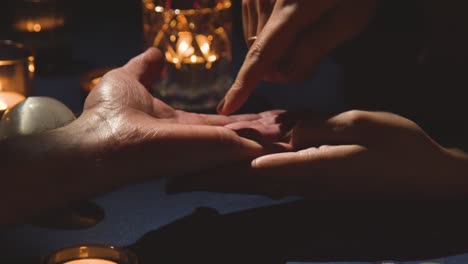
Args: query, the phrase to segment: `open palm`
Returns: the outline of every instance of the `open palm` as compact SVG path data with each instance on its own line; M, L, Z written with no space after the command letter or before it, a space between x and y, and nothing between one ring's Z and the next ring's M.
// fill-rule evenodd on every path
M136 177L151 177L177 175L214 167L218 165L256 157L266 152L266 148L254 141L241 137L228 127L233 126L239 129L243 127L252 128L262 137L274 139L281 133L275 118L282 112L274 111L256 114L233 116L207 115L191 113L175 110L154 97L148 92L148 88L159 76L162 65L162 58L160 52L153 48L131 60L128 64L105 75L100 83L90 94L85 103L84 111L77 123L90 128L86 130L93 135L90 146L97 146L103 157L103 162L110 162L118 169L118 173L134 173Z

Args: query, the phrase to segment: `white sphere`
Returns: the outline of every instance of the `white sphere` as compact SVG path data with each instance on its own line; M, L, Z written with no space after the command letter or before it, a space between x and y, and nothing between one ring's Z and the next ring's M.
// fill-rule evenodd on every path
M47 97L29 97L21 103L17 105L4 114L0 122L0 139L4 139L12 136L21 135L26 135L43 132L49 130L65 126L76 119L73 113L69 108L59 101L55 99Z

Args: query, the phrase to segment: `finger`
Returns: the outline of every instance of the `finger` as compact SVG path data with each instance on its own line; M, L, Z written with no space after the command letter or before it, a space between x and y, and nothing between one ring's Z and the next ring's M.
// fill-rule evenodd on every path
M211 161L220 160L236 160L240 157L245 158L250 158L265 152L263 147L255 141L240 137L233 131L223 127L216 127L204 125L185 125L174 124L166 128L167 133L165 136L169 142L172 139L181 144L184 148L192 150L197 149L209 156L213 156L212 159L206 159ZM231 151L226 152L227 148Z
M161 71L163 66L162 53L157 49L152 47L147 50L143 53L136 57L130 60L126 65L122 67L126 72L130 74L135 78L143 85L148 89L150 89L150 87L160 76Z
M274 3L274 1L270 0L257 0L257 7L256 5L257 15L258 19L257 20L256 36L260 35L263 29L271 15L273 9Z
M246 29L247 31L246 38L245 38L247 46L249 47L251 46L253 42L249 39L257 35L257 25L258 21L257 12L257 0L245 0L242 2L246 5L247 15L247 25Z
M252 121L257 120L262 117L257 114L246 114L242 115L231 116L215 115L200 115L203 117L205 121L208 125L219 126L224 126L235 123L239 122L248 121Z
M242 0L242 22L243 28L244 40L245 40L247 45L248 45L247 41L249 37L249 31L248 26L249 28L249 23L248 8L249 4L248 2L252 0Z
M320 21L317 25L303 33L298 39L283 63L281 63L279 70L284 81L302 81L311 77L312 73L316 71L322 58L327 55L330 51L359 33L366 25L370 16L374 9L374 0L362 0L358 1L345 1L340 5L331 13Z
M201 114L201 116L205 118L206 123L210 125L220 126L224 126L238 122L247 121L253 121L262 119L263 120L274 120L274 123L278 123L280 121L280 117L285 114L286 111L282 110L271 110L260 113L256 114L245 114L228 116L218 115ZM277 117L278 121L275 120ZM269 118L274 117L276 118Z
M262 79L265 73L270 69L270 65L275 65L285 54L298 33L303 31L306 26L310 23L314 23L320 16L322 11L332 7L334 1L328 1L324 2L326 6L321 9L311 11L317 17L311 19L311 16L300 15L298 5L289 5L286 7L281 6L279 0L274 8L270 18L255 42L250 49L234 83L218 107L218 112L222 114L229 114L239 109L253 91L258 82ZM296 19L283 19L292 17Z
M311 116L302 120L297 122L291 133L291 144L297 149L301 149L309 147L318 146L325 144L357 144L367 146L378 144L385 140L392 138L392 133L395 133L395 129L401 128L402 118L394 114L381 112L372 112L356 110L352 110L331 116ZM405 121L406 126L411 127L415 125L410 120Z
M279 124L273 125L262 125L262 124L242 122L237 124L239 125L235 128L231 129L236 132L239 136L253 140L263 145L270 144L280 141L283 135L280 128Z
M318 148L311 148L296 152L273 154L265 156L255 159L252 163L253 169L260 175L281 186L280 191L283 195L301 195L316 198L322 198L332 194L335 196L340 193L351 193L348 189L357 184L365 184L362 179L357 177L370 170L371 159L366 148L358 145L343 145L339 146L325 146ZM366 179L368 184L374 184L373 179Z

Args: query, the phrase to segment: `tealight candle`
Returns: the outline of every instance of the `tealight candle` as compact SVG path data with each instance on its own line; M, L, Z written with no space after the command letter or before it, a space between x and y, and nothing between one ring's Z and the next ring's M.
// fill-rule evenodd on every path
M101 259L97 259L91 258L89 259L82 259L69 261L62 263L65 264L118 264L117 262Z
M60 27L64 27L65 21L63 17L38 17L40 18L28 19L20 19L16 22L14 26L15 30L19 31L28 32L34 32L38 33L38 32L54 30Z
M99 245L81 245L77 246L61 249L46 257L43 264L137 264L138 262L136 256L128 250L111 246Z
M25 96L22 95L18 93L12 92L2 92L0 89L0 111L5 110L3 111L10 109L16 105L21 102L25 99Z
M25 96L29 95L32 89L32 83L34 76L35 69L34 58L30 49L29 49L22 44L7 40L0 40L0 93L4 93L4 100L12 101L8 98L12 97L11 93L5 95L5 92L13 92Z

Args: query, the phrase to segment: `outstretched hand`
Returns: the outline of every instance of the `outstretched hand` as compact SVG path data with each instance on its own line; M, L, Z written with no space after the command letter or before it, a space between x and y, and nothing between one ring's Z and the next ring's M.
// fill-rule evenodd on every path
M157 49L152 48L141 55L131 60L128 64L105 75L100 83L90 94L85 103L83 114L74 125L88 127L86 134L92 137L85 137L90 148L100 152L104 158L103 162L109 161L120 171L144 178L176 175L200 170L255 157L267 153L265 147L254 141L239 136L225 125L233 125L240 129L253 126L262 137L274 140L280 135L280 128L274 118L282 112L276 111L254 114L234 116L207 115L190 113L173 109L151 95L148 90L152 83L159 77L162 65L162 55Z
M295 151L265 155L237 169L223 173L219 172L202 174L197 177L174 182L169 187L172 192L195 190L258 193L279 197L287 195L296 195L312 199L448 199L466 197L468 186L468 155L460 151L442 147L433 140L416 123L397 115L380 112L350 111L329 117L308 117L300 119L291 133L288 141Z

